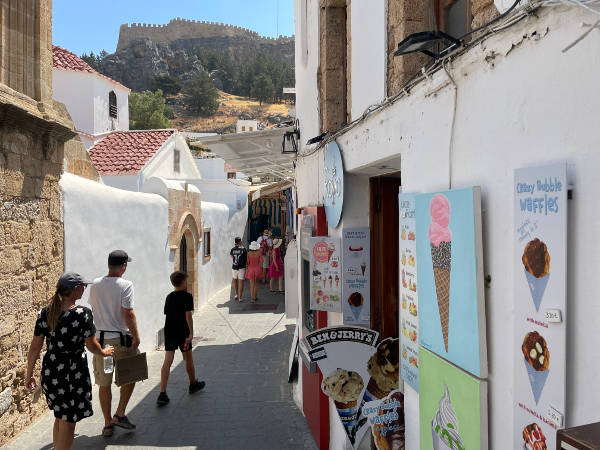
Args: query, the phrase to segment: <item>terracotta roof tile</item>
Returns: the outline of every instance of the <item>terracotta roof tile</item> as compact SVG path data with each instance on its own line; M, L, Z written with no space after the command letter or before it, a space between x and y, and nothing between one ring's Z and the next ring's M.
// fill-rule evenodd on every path
M176 131L171 129L163 130L119 131L110 134L95 144L89 151L90 158L100 175L126 175L137 174L151 158Z
M89 64L73 53L59 46L53 46L53 67L59 69L78 72L85 72L93 74L105 79L110 82L130 91L130 89L118 82L94 70Z

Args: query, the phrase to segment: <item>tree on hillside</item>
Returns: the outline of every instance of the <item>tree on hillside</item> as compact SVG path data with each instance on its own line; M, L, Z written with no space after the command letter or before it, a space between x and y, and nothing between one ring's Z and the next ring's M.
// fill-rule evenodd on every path
M166 111L165 100L162 92L159 88L156 92L146 91L139 93L132 92L129 98L129 106L130 128L134 130L157 129L169 128L171 124L165 115Z
M260 106L264 102L272 102L275 92L275 88L270 78L264 74L259 74L254 80L251 91L251 96L259 101Z
M217 112L219 106L218 93L210 77L206 72L203 72L192 80L190 82L184 90L184 105L191 111L202 116L210 116Z
M85 53L80 56L80 58L90 65L93 69L99 72L101 71L100 68L102 61L109 54L103 49L97 56L92 50L89 55Z
M158 75L152 79L152 89L156 90L160 89L164 94L169 95L176 95L181 91L182 87L181 83L175 77L168 75L163 76Z

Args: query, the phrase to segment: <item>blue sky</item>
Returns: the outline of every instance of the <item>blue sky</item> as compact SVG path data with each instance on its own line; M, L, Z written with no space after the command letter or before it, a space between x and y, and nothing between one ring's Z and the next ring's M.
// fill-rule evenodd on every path
M257 0L253 1L243 0L53 0L53 43L80 55L92 51L96 53L104 49L110 53L115 51L121 23L134 23L167 24L170 19L178 17L190 19L227 23L251 29L265 36L276 37L278 28L280 35L293 35L294 29L293 0Z

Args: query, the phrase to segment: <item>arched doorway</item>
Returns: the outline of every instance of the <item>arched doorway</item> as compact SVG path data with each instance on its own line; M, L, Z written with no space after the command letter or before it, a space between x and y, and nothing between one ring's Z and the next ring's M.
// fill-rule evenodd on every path
M185 235L183 235L181 239L179 249L180 249L179 266L179 270L184 272L188 272L187 255L187 240Z
M194 296L194 307L198 308L198 284L197 251L200 238L194 217L189 213L185 218L180 229L178 244L175 257L175 265L174 270L185 271L188 275L188 284L187 291Z

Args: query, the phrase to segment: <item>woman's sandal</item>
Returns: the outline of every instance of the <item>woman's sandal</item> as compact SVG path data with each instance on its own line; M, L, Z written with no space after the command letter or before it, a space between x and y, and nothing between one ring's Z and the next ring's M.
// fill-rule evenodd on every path
M113 436L114 428L113 424L108 426L104 426L102 432L102 436L106 437L110 437Z

